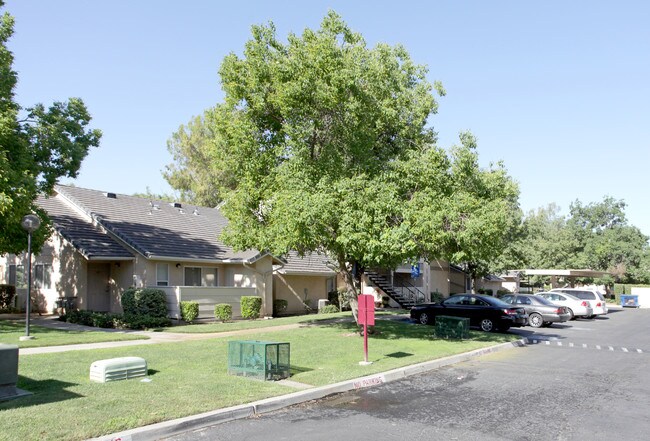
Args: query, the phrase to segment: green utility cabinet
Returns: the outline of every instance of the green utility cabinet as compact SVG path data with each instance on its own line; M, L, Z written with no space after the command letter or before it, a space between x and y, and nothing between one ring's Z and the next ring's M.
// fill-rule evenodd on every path
M442 338L450 338L465 339L469 338L469 329L470 319L468 318L448 316L437 316L435 320L435 335Z
M290 377L290 344L285 342L251 341L230 341L228 351L228 374L250 377L261 380L276 380L285 379Z

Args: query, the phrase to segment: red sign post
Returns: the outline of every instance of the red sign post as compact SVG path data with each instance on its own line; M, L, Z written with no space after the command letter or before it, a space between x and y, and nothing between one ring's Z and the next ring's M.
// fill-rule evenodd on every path
M368 358L368 336L367 327L375 325L374 295L358 295L358 316L359 324L362 324L364 328L364 363L369 365Z

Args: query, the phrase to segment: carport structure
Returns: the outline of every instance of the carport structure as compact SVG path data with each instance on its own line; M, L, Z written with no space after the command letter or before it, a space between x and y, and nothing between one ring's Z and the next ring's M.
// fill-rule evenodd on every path
M551 286L554 288L559 286L558 279L559 277L563 277L569 280L573 287L573 279L580 277L585 277L596 278L611 274L609 272L586 269L523 269L521 270L516 270L521 274L528 276L550 276L551 282Z

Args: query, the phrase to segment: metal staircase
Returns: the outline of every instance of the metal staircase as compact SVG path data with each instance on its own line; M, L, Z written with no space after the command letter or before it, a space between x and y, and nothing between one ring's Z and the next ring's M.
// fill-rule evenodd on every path
M366 269L365 274L371 282L385 294L399 304L401 308L409 309L416 305L425 301L424 293L410 283L402 281L399 286L395 286L386 276L375 271L367 270Z

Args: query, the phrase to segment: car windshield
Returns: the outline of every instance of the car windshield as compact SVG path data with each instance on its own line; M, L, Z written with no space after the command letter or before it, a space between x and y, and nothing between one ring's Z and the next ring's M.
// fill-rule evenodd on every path
M550 300L542 296L537 295L532 297L538 301L538 303L548 306L555 306Z

